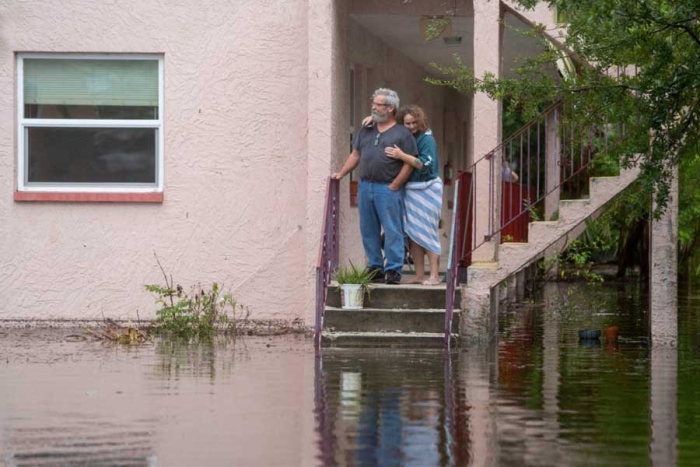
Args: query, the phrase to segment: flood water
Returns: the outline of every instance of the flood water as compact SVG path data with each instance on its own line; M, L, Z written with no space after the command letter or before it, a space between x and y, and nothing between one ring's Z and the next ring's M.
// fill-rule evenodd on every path
M425 466L499 465L540 466L585 465L636 466L700 465L700 291L685 286L679 298L680 343L677 349L649 347L646 298L637 285L590 287L549 285L533 302L501 309L499 345L454 350L326 349L316 355L311 340L301 336L251 337L194 344L163 339L141 346L130 347L74 340L75 330L0 329L0 465L13 466L220 466L404 465ZM578 329L599 329L620 325L619 342L578 341Z

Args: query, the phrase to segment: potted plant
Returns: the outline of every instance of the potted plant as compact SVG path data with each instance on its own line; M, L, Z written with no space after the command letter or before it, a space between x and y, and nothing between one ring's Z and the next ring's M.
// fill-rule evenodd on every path
M335 278L340 287L341 299L341 305L343 309L356 310L363 308L364 296L365 291L369 292L368 286L374 278L375 272L370 272L365 268L358 268L351 261L349 266L342 266L337 269L335 273Z

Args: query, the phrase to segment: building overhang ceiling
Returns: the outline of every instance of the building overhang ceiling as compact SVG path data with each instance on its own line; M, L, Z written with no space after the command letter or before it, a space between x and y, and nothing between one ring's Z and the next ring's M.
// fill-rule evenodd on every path
M474 61L473 39L474 27L474 20L472 16L455 16L451 18L451 37L462 40L452 40L452 45L442 37L427 42L421 33L421 15L411 14L353 13L349 16L363 28L389 46L399 51L422 67L432 76L440 76L432 63L448 66L455 64L455 55L459 56L465 65L472 68ZM521 31L532 28L513 15L506 12L504 19L502 54L503 77L515 77L514 71L525 58L538 56L543 50L543 44L535 38L523 35Z

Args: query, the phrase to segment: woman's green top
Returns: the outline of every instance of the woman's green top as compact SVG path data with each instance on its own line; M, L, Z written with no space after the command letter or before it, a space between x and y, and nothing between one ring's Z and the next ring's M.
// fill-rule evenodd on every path
M438 147L435 139L430 129L416 135L416 141L419 153L418 158L424 165L421 169L414 169L407 182L424 181L431 180L439 176Z

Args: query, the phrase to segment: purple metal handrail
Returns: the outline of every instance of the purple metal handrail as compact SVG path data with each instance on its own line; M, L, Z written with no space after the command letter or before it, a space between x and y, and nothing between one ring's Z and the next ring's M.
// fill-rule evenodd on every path
M455 185L453 208L453 227L450 242L450 255L448 259L445 326L445 345L449 347L456 289L459 285L459 266L468 266L472 253L514 222L519 222L537 207L542 208L547 195L559 196L563 193L568 198L581 198L588 186L588 168L596 155L607 153L625 138L625 124L595 123L580 123L576 121L577 109L571 104L561 101L552 106L472 164L458 176ZM503 224L495 213L503 196L501 180L506 171L501 170L502 174L495 173L499 156L511 168L516 165L519 173L519 184L507 183L509 190L519 190L518 196L507 196L508 200L524 200L517 206L509 205ZM479 231L478 219L473 213L477 198L488 203L488 218L485 233L481 239L474 234ZM489 185L486 190L479 191L477 172L488 172ZM559 173L547 173L551 157L555 157ZM554 178L547 184L547 176ZM473 219L471 225L467 225L471 216Z
M450 249L448 257L448 264L446 274L446 307L444 331L445 335L445 346L449 349L451 344L451 340L455 295L456 289L459 284L459 261L461 257L462 246L462 242L459 241L460 237L458 233L462 231L461 221L459 213L460 205L459 203L460 187L465 186L465 173L461 173L455 178L455 183L452 218L452 226L450 240ZM467 223L469 218L467 211ZM466 206L470 207L471 203Z
M321 241L316 269L316 310L314 340L317 348L320 346L327 292L331 279L332 274L339 264L339 190L340 185L339 180L328 178L327 182L322 230L321 235Z

